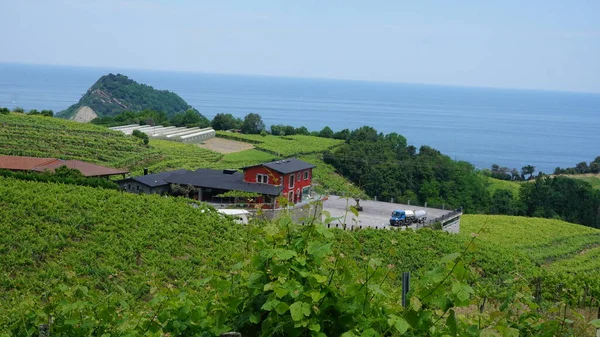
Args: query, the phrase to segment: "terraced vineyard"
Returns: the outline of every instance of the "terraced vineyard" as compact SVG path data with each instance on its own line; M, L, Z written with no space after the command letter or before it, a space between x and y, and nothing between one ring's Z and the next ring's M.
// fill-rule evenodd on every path
M146 147L136 138L128 137L105 128L58 119L38 116L29 116L18 114L0 115L0 154L40 157L55 157L65 159L77 159L115 167L129 167L141 161L160 157L160 153L155 149Z
M195 169L220 160L223 155L193 145L157 140L151 140L150 146L146 146L137 138L124 135L120 132L113 131L101 126L70 121L60 119L11 113L7 115L0 115L0 154L40 157L55 157L63 159L76 159L105 165L118 168L125 168L140 172L143 167L149 167L153 170L160 171L170 169L186 168Z
M156 139L150 139L150 147L158 151L161 155L160 160L147 166L151 172L155 173L160 172L178 169L182 169L195 170L199 168L210 167L223 158L222 154L198 147L196 145ZM138 167L134 174L142 172L142 167Z
M229 139L252 143L258 149L279 156L286 157L323 152L344 142L341 140L301 135L283 136L275 136L269 135L265 136L257 135L250 135L218 131L217 136Z
M503 216L481 215L463 215L461 222L461 232L464 236L477 231L483 226L486 230L478 237L482 241L492 243L502 247L515 250L528 256L534 262L550 270L571 270L574 266L579 271L589 271L596 272L600 271L600 230L584 226L569 223L562 221L549 219Z

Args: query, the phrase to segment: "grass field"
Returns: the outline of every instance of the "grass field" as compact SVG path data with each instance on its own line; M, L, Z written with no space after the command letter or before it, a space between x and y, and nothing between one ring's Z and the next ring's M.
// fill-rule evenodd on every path
M594 175L590 175L584 174L586 175L564 175L567 177L580 180L587 182L591 184L593 188L598 189L600 189L600 174Z
M295 156L306 154L318 153L323 152L334 147L343 144L342 140L300 135L284 136L277 136L269 135L265 136L257 135L249 135L227 132L219 131L216 136L241 141L245 141L253 143L256 148L270 153L284 157Z
M518 182L513 181L501 180L493 178L488 177L487 179L488 185L488 190L492 196L496 190L503 189L509 190L513 193L514 197L519 195L520 187L520 183Z
M495 244L502 247L520 252L531 258L533 262L552 270L569 270L575 265L579 271L600 271L600 230L588 227L550 219L533 218L506 216L480 215L463 215L461 221L461 234L467 236L474 232L478 232L483 226L484 230L477 238L483 242Z

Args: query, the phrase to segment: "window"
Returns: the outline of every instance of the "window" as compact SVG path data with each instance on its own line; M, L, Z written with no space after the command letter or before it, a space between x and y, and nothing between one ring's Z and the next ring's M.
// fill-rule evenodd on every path
M267 184L268 182L268 175L264 174L257 174L256 177L256 182L259 183L263 183Z
M293 188L294 186L294 174L291 174L289 180L289 188Z
M308 180L309 176L309 172L308 170L304 172L304 180Z
M131 184L128 184L127 187L128 190L131 190Z
M301 179L301 175L299 172L297 175L297 180L299 183Z
M294 191L292 190L293 191L289 191L288 194L288 198L289 202L294 203Z
M140 190L140 186L138 185L136 185L136 190L139 191Z

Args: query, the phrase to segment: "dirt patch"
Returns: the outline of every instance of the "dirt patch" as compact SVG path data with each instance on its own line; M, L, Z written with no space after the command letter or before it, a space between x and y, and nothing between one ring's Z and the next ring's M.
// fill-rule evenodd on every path
M251 144L247 143L238 141L215 137L210 139L206 141L202 144L198 144L198 146L207 149L224 154L243 151L248 150L255 147Z
M90 107L86 106L81 106L83 107L80 107L72 118L72 120L83 123L86 123L98 117L97 115Z

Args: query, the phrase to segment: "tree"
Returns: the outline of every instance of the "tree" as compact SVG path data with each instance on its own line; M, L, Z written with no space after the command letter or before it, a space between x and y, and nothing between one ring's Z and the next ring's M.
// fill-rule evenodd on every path
M330 127L326 126L319 132L319 137L326 138L333 138L334 133L332 129Z
M177 126L196 127L200 127L202 128L210 126L210 121L204 116L195 110L191 109L187 109L184 113L180 113L176 114L172 117L170 121L173 125Z
M53 110L42 110L40 113L41 115L49 117L53 117L54 115L54 114Z
M588 173L589 171L589 169L587 164L585 161L581 161L583 162L578 163L575 168L576 173L581 174Z
M265 128L265 126L260 115L255 113L250 113L245 116L241 129L242 133L247 134L260 134Z
M350 136L350 130L348 129L344 129L340 131L335 133L333 137L333 138L343 140L348 140L348 139Z
M535 166L529 165L525 165L527 166L522 167L521 171L523 178L525 175L529 175L529 178L527 179L531 179L535 170Z
M10 112L10 110L8 108L4 107L2 108L0 108L0 114L9 114Z
M310 133L308 129L304 126L302 126L295 129L295 134L300 135L309 135Z
M211 122L211 126L216 130L223 130L240 129L242 125L242 120L233 116L232 114L227 113L217 113Z
M512 177L511 180L519 180L520 176L519 177L519 172L516 168L512 168L514 169L511 169L510 173Z
M490 209L490 214L501 214L512 215L516 213L514 205L514 199L513 195L511 191L506 189L499 189L494 192L492 199L492 203Z
M23 113L25 112L23 108L19 107L15 107L13 110L13 112L18 113Z
M592 173L600 173L600 163L599 163L595 161L590 163L589 170Z

